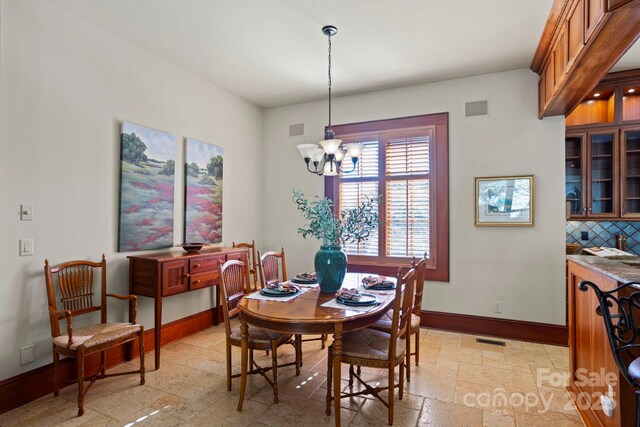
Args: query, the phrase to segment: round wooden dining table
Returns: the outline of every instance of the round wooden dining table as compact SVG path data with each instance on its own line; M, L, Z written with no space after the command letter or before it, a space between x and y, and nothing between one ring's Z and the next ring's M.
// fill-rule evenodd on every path
M335 298L334 293L321 293L319 288L311 288L295 299L285 302L260 300L244 298L238 303L241 334L241 383L238 407L238 411L242 410L246 387L248 355L248 331L249 325L279 332L297 334L333 334L333 372L335 425L340 427L341 359L343 333L365 328L373 324L383 316L393 305L393 291L376 292L382 296L386 296L385 300L367 312L362 312L351 310L346 306L342 308L325 307L321 305ZM359 288L362 278L369 275L364 273L347 273L342 288ZM382 279L396 282L395 278L381 276Z

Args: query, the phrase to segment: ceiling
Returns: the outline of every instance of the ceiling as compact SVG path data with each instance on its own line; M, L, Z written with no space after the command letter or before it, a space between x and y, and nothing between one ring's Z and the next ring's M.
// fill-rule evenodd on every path
M612 72L638 68L640 68L640 40L638 40L625 54L612 69Z
M265 108L324 98L327 92L327 38L321 32L322 25L331 24L338 27L338 34L333 37L333 94L337 96L519 68L529 66L554 0L487 0L483 1L397 0L171 0L48 0L51 4L164 59L188 70L237 95Z

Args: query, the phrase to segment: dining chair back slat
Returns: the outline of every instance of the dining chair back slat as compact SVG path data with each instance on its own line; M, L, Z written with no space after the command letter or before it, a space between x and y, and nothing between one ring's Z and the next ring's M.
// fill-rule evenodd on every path
M267 285L275 282L288 280L287 276L285 252L284 248L281 248L281 252L275 252L273 251L267 252L260 256L260 252L258 250L260 278L260 287L263 288Z
M411 308L413 300L413 293L415 282L415 270L411 269L404 276L400 271L397 278L391 330L391 334L389 354L391 356L396 354L395 348L398 338L405 339L408 332L411 313Z
M414 266L415 272L415 294L412 311L416 315L420 316L423 298L424 284L425 279L426 267L428 260L425 252L425 256Z
M237 260L231 260L224 263L219 260L221 275L221 290L223 310L223 314L225 325L225 332L230 335L231 329L230 322L230 318L236 315L239 311L237 305L240 300L246 293L250 292L250 280L248 264Z
M55 294L54 276L57 280L62 309L70 311L71 317L95 311L101 311L101 321L106 323L106 273L106 261L104 255L101 262L81 261L72 261L66 262L54 268L47 263L45 267L45 280L47 288L48 302L49 307L54 311L58 310ZM92 271L97 268L102 270L101 279L101 305L93 305L94 283L94 275Z
M233 242L232 245L233 248L246 248L249 250L248 259L248 265L249 269L250 277L252 281L251 289L255 291L258 284L258 269L257 265L258 261L258 258L256 254L256 247L255 242L253 239L250 243L241 242L237 243Z

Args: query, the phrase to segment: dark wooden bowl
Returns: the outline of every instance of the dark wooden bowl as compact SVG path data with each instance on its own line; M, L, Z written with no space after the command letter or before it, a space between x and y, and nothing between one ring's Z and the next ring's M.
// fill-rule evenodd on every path
M188 253L195 253L199 252L202 248L202 247L207 245L204 243L196 242L192 242L190 243L186 243L179 245L176 246L181 247Z

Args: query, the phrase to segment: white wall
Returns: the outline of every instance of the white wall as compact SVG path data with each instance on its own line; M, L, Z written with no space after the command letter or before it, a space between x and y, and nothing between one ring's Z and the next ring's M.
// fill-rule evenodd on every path
M50 334L42 269L45 256L54 264L69 259L98 259L103 252L107 255L109 290L116 293L127 293L127 254L117 253L119 182L119 123L125 120L170 132L178 138L177 165L182 164L182 138L187 136L223 146L225 163L223 242L229 245L232 240L260 239L263 114L261 109L177 67L81 21L43 1L2 0L0 8L0 236L0 380L51 362ZM164 323L202 311L212 306L212 290L206 290L172 297L164 301ZM182 242L182 171L181 167L176 174L174 243ZM153 327L152 300L141 297L139 303L139 321L149 328ZM36 362L19 366L19 348L32 343L36 344ZM35 238L35 257L18 257L19 238ZM20 203L34 204L35 218L33 222L21 222L18 216ZM122 321L127 319L125 303L112 303L111 321Z
M450 283L428 283L422 309L557 324L565 323L564 248L565 230L563 184L564 180L564 121L562 116L541 120L537 120L537 77L532 71L523 69L339 98L333 101L333 123L340 124L441 112L449 112L450 188ZM288 269L293 272L312 268L314 254L320 244L313 240L306 241L294 232L302 222L291 200L291 187L300 188L308 195L323 195L323 179L307 173L294 145L321 140L327 120L327 100L269 109L265 113L265 162L268 166L264 178L264 246L274 248L284 245L288 252ZM474 177L508 175L535 174L535 228L474 228ZM490 117L464 119L464 101L489 99ZM288 137L288 125L294 123L305 123L306 136ZM503 314L493 314L493 301L502 301ZM339 76L334 76L334 85L339 85Z

